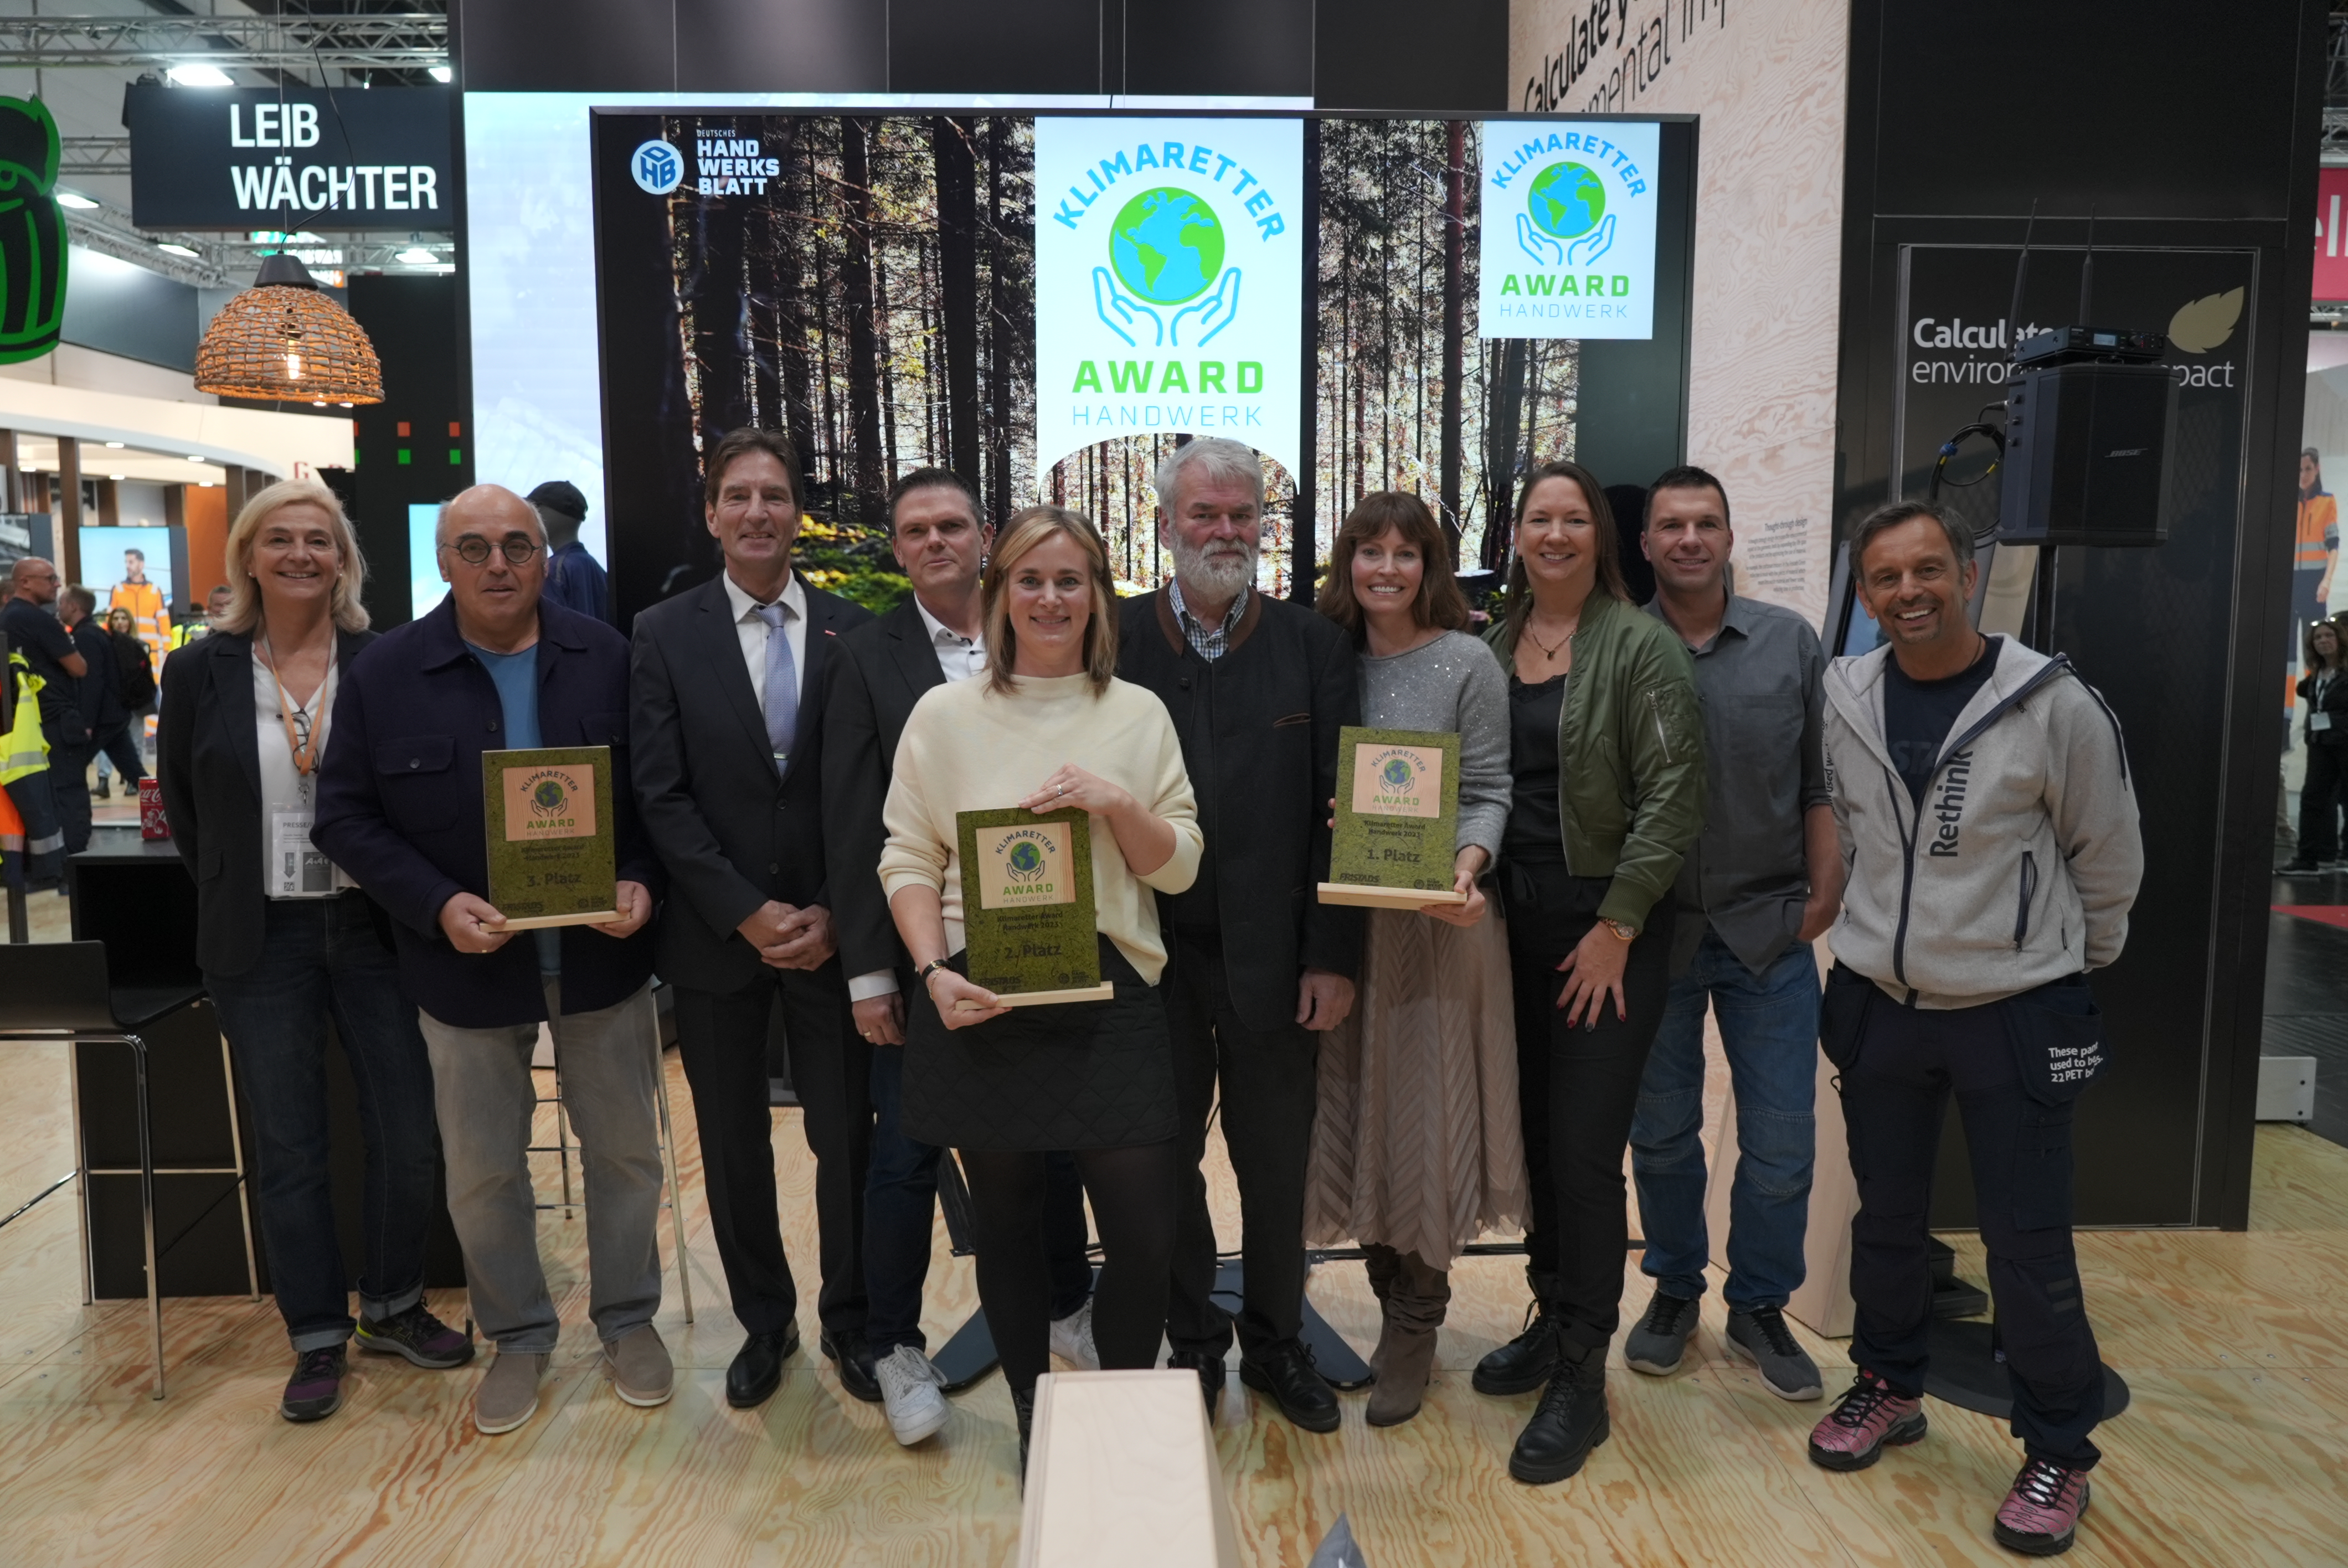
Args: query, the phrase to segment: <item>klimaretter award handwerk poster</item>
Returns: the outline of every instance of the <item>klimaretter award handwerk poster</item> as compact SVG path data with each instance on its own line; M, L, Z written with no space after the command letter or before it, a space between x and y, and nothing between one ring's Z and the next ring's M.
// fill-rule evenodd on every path
M1481 123L1479 289L1477 331L1486 338L1645 339L1653 337L1660 129L1654 123L1559 119Z
M1036 473L1085 446L1120 437L1182 433L1235 438L1295 472L1301 460L1303 235L1315 216L1304 210L1301 119L1179 119L1038 117L1035 128Z

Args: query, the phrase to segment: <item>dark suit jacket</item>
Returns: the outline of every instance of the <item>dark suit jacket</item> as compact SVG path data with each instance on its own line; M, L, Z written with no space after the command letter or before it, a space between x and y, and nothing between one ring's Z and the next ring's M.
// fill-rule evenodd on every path
M778 774L721 576L652 607L635 617L631 660L629 722L635 795L647 830L674 889L662 924L658 967L663 979L679 986L720 993L741 989L765 972L757 953L735 927L767 901L832 907L822 808L822 761L825 695L839 636L873 618L862 607L802 581L808 613L797 737L787 773Z
M75 646L86 661L87 673L80 684L80 711L95 739L107 738L125 724L128 716L120 697L121 680L110 635L92 618L86 618L71 630Z
M261 866L265 829L254 700L252 640L249 634L215 632L171 652L164 667L157 742L160 786L175 847L196 883L198 897L197 954L206 972L233 977L249 971L261 956L266 897ZM336 631L336 661L345 681L359 651L377 639L373 631ZM341 740L330 717L326 739L330 752Z
M319 789L313 842L391 914L403 975L423 1010L449 1026L478 1029L530 1024L546 1018L534 942L520 935L489 955L458 953L438 929L438 912L455 893L486 894L487 861L481 753L505 747L502 705L492 678L458 636L452 598L422 618L386 633L353 662L338 692ZM664 881L627 789L629 737L625 719L627 643L613 628L541 600L536 664L541 741L548 747L612 746L617 876L644 884L658 899ZM654 928L652 923L622 941L581 926L560 927L565 1012L595 1011L622 1002L645 984L653 970Z
M1358 971L1364 927L1360 909L1320 904L1315 888L1328 875L1331 850L1327 804L1335 792L1339 728L1359 723L1357 653L1336 624L1310 610L1253 591L1226 654L1210 662L1189 648L1163 589L1121 601L1118 676L1158 693L1169 711L1197 794L1211 873L1187 893L1159 899L1169 929L1219 932L1232 1003L1249 1025L1268 1029L1293 1022L1299 973L1307 967L1352 977Z
M831 889L841 960L850 977L896 968L905 960L876 868L886 836L882 812L893 772L893 754L913 707L927 692L946 682L916 603L910 599L838 641L825 715L824 807L828 837L839 872Z

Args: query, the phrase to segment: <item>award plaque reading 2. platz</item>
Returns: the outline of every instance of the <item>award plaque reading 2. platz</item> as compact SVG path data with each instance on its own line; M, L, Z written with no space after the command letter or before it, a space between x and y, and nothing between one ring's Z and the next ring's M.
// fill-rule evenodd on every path
M504 931L619 920L617 908L611 753L609 746L492 751L482 753L489 903L505 916Z
M1077 807L1040 815L1019 809L961 812L957 823L969 979L1011 1007L1110 999L1114 988L1100 979L1088 815Z
M1338 776L1330 881L1319 885L1320 902L1384 908L1408 908L1466 901L1454 888L1457 806L1458 735L1344 727L1340 732Z

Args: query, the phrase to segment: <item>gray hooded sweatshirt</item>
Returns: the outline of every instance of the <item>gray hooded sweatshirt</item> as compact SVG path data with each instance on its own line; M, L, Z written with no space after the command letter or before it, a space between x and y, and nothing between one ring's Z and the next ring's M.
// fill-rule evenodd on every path
M2068 665L2003 638L1993 672L1950 728L1920 813L1884 742L1883 702L1888 648L1832 661L1826 672L1825 765L1848 878L1841 913L1828 936L1835 957L1901 1002L1931 1009L1978 1006L2112 962L2121 951L2142 872L2142 845L2121 731L2106 703Z

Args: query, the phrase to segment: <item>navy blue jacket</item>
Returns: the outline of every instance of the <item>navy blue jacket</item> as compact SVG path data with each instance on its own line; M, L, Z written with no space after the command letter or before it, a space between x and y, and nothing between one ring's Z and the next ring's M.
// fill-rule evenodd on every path
M504 746L501 704L490 673L462 643L451 598L423 618L383 635L351 663L339 687L318 793L313 842L392 916L403 974L422 1009L443 1023L466 1029L531 1024L546 1018L533 942L519 937L488 956L458 953L438 928L439 909L458 891L486 895L487 852L480 755ZM615 630L541 600L537 663L541 739L547 747L611 746L618 878L640 882L659 897L662 870L641 827L629 783L627 707L628 643ZM561 927L564 1012L591 1011L615 1005L642 987L653 971L656 920L623 941L583 927Z

